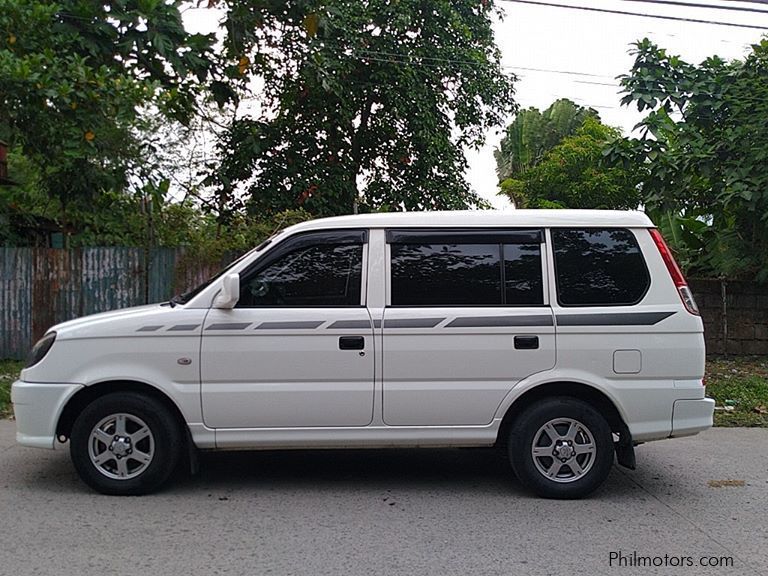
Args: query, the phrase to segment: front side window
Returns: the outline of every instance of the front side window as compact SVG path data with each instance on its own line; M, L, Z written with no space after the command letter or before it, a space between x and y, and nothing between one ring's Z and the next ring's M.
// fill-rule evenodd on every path
M360 306L363 245L359 243L324 244L300 247L281 256L264 267L253 272L245 274L241 281L241 293L237 308L248 308L264 306L305 307L326 306Z
M562 306L599 306L632 305L638 303L645 294L650 284L650 279L641 251L633 234L628 229L556 229L552 229L558 298Z

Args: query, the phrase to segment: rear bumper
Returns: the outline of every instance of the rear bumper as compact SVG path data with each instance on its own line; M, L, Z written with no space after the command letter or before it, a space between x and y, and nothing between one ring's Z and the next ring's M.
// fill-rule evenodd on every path
M84 385L64 383L45 384L16 381L12 386L11 395L17 427L16 440L23 445L42 448L53 449L55 445L57 423L63 409L68 401Z
M715 401L709 398L704 398L693 400L676 400L673 405L672 432L670 437L677 437L693 435L712 427Z

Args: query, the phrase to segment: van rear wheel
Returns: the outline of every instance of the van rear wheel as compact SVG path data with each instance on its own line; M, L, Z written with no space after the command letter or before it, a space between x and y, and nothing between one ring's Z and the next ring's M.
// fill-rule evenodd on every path
M508 441L508 454L512 468L522 483L536 494L548 498L564 499L581 498L596 490L607 478L613 462L614 449L611 431L606 421L592 406L576 398L560 397L542 400L527 408L513 424Z
M81 479L91 487L101 493L113 495L138 495L154 491L166 482L178 464L183 441L181 432L175 418L162 403L148 396L130 392L108 394L95 400L82 411L73 425L70 441L70 452L73 463Z

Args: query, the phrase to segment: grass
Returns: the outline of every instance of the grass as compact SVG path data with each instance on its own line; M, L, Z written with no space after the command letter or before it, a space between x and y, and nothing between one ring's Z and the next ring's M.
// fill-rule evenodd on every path
M718 408L732 407L732 410L715 410L715 425L725 427L743 426L752 427L768 427L768 356L757 357L733 357L729 358L717 357L710 358L707 363L707 395L716 400ZM10 387L23 366L23 361L0 360L0 418L10 416L12 412L10 401Z
M10 391L11 385L17 378L23 366L24 362L11 360L0 360L0 418L6 417L12 415L12 410L10 400Z
M715 357L708 359L706 372L707 396L715 399L717 407L715 414L715 425L723 427L745 426L750 427L768 427L768 356L753 356L749 357ZM732 409L724 410L725 406Z

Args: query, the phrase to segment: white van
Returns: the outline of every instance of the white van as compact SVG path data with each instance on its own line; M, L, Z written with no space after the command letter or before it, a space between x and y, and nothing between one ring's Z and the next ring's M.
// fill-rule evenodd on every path
M571 498L588 495L606 479L615 457L620 465L634 468L634 445L649 441L695 434L711 426L714 402L706 398L703 383L705 356L702 322L684 279L657 229L640 212L519 210L507 212L453 212L374 214L315 220L288 228L246 255L204 285L169 302L86 317L56 325L38 342L12 391L20 444L48 448L69 440L73 463L85 483L107 494L140 494L159 488L183 459L194 462L195 450L394 447L504 447L519 481L542 497Z

